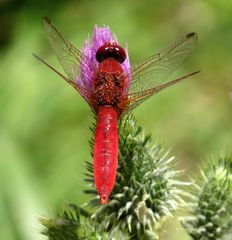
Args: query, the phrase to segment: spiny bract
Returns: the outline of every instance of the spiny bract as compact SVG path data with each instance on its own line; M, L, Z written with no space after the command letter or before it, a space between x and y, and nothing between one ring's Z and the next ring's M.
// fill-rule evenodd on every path
M229 157L222 158L218 160L209 159L206 164L202 165L201 170L201 177L196 180L192 187L191 196L190 202L186 205L189 215L185 217L181 218L181 223L192 238L198 240L215 240L220 239L227 234L232 232L232 155Z

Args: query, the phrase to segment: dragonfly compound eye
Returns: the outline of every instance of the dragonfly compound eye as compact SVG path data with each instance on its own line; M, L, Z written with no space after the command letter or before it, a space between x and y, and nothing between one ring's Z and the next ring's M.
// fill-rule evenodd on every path
M117 43L108 42L106 43L100 47L98 49L96 53L96 58L99 63L103 61L108 58L112 58L119 62L119 63L123 63L126 58L126 54L124 49L117 44Z

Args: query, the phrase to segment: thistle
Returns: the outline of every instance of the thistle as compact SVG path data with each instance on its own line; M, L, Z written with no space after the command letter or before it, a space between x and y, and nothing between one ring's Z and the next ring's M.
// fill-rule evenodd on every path
M191 201L185 206L189 214L181 219L181 223L192 238L198 240L211 240L222 239L222 237L232 232L232 155L217 160L209 159L206 163L201 165L201 177L194 179L191 191Z
M113 231L109 232L104 231L95 221L90 218L90 214L82 208L74 204L69 204L65 203L63 207L62 211L57 211L54 217L50 219L46 218L41 218L40 221L43 225L44 229L42 233L47 236L49 240L81 240L79 239L86 240L94 240L98 239L101 240L118 239L127 240L129 239L125 234L121 232L116 228Z
M164 220L168 217L172 216L172 212L176 210L180 203L184 203L181 197L183 193L180 189L180 187L187 184L176 179L180 172L174 169L174 157L169 157L168 152L165 152L159 145L150 146L151 136L143 133L142 128L138 126L133 116L129 116L119 123L119 164L116 182L110 198L110 202L106 205L99 207L92 217L107 231L111 231L116 226L122 231L128 234L134 239L158 239L158 230L162 225ZM99 206L99 200L96 196L93 200L88 203L88 206ZM91 176L92 168L89 162L87 166L88 172L87 176ZM91 177L86 180L91 183ZM88 193L94 193L94 191L85 191Z

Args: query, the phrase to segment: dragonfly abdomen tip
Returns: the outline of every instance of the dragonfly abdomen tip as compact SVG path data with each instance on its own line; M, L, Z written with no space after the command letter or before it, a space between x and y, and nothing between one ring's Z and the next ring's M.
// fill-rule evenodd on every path
M106 194L102 194L100 197L101 204L107 204L108 196Z

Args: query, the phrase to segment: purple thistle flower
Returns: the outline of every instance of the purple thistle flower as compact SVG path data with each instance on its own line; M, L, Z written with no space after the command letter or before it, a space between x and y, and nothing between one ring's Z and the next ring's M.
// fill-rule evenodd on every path
M96 53L99 47L103 45L107 42L113 42L118 43L116 36L113 34L108 26L101 27L95 26L94 28L92 40L89 39L85 40L84 46L82 50L83 58L83 59L80 65L80 76L77 80L81 85L82 86L90 90L92 89L94 75L99 64L96 59ZM125 49L126 54L126 58L124 62L122 63L122 67L128 77L128 81L129 81L130 71L130 66L128 53L127 49L127 45ZM129 87L129 82L128 85Z

